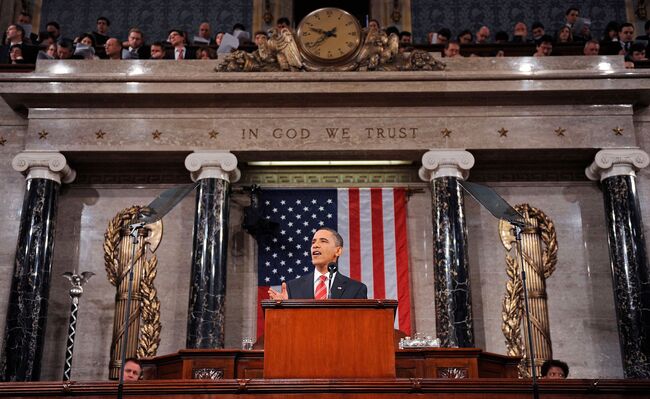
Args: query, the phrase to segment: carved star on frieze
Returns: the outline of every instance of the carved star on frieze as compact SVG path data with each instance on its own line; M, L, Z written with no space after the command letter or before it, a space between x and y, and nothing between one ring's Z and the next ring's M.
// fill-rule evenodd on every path
M566 129L562 128L563 127L559 127L553 131L558 135L556 136L560 136L564 137L565 135Z
M507 137L507 134L509 131L503 127L502 128L498 130L498 132L501 138L502 137Z
M207 134L209 134L209 138L212 139L216 139L219 134L219 132L213 129L214 130L212 130Z
M4 146L7 141L3 136L0 136L0 146Z
M157 140L161 138L162 132L161 132L156 129L155 131L151 133L154 140Z
M38 132L39 138L40 140L46 139L49 133L44 128L42 131Z
M107 134L101 129L96 132L95 133L97 139L104 139L104 136Z
M443 137L444 138L449 138L452 132L452 131L445 127L442 131L441 129L441 133Z
M616 136L622 136L623 134L624 128L622 128L619 126L615 127L617 128L612 129L612 130Z

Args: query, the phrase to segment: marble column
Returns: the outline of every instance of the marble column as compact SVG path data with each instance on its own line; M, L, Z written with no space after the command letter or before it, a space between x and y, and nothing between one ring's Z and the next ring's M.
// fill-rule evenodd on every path
M197 188L192 257L191 280L188 316L186 348L224 348L224 325L226 284L229 205L229 197L230 183L238 180L240 176L236 158L232 153L224 151L212 151L198 152L189 155L185 161L186 168L192 172L192 180L201 182Z
M4 347L0 360L0 381L34 381L39 379L45 332L51 276L56 215L59 190L62 181L68 183L74 181L75 173L67 164L65 157L57 152L24 152L17 155L12 162L12 167L26 175L26 186L22 209L13 273L10 277L12 281L4 335Z
M624 373L627 378L650 378L650 272L643 224L639 201L635 171L648 166L650 159L647 153L639 149L606 149L598 152L593 163L586 170L587 177L593 180L600 180L604 198L614 296L618 325L619 338L623 360Z
M436 325L436 333L443 347L474 347L474 341L469 269L467 250L467 232L464 207L464 194L458 180L467 178L470 169L474 164L474 158L471 153L463 150L431 150L424 154L422 160L423 165L419 172L421 179L431 182L433 226L433 246Z

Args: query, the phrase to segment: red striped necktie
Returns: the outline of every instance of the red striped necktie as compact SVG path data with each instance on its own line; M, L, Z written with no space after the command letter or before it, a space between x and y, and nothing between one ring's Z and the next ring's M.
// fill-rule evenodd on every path
M327 298L327 287L325 281L327 280L327 276L323 275L320 275L322 276L319 276L319 280L316 285L314 298L320 300L328 299Z

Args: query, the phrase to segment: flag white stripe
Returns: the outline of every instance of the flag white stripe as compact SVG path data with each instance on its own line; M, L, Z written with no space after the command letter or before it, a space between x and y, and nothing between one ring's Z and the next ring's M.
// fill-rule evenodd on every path
M360 218L360 244L361 266L361 280L367 285L368 291L368 298L374 298L373 260L372 233L371 192L369 188L359 189L360 204L359 208Z
M384 235L384 267L385 289L386 299L397 299L397 274L395 228L394 198L392 189L382 189L382 204ZM399 318L396 317L394 322L395 328L399 328Z
M339 259L338 266L341 273L347 276L350 276L350 259L349 250L352 244L349 239L349 189L337 189L337 230L343 239L344 245L343 253Z

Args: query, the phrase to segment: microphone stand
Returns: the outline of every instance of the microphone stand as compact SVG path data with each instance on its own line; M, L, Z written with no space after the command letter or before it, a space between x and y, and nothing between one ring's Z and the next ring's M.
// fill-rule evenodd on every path
M328 265L328 269L330 277L329 279L328 290L328 299L332 299L332 293L331 289L333 281L334 274L337 272L338 268L337 264L331 261Z
M117 399L122 399L123 395L124 379L124 372L129 330L129 320L131 316L130 308L132 299L132 285L133 283L136 249L138 242L138 232L145 226L145 222L139 222L129 225L130 230L129 234L132 238L132 246L131 263L129 271L127 298L126 308L124 320L124 332L122 340L121 355L121 363L119 375L119 381L118 386Z
M532 326L530 318L528 294L526 279L526 274L524 268L524 261L523 250L521 242L521 238L522 230L525 225L524 223L518 223L510 221L514 229L517 246L519 253L521 272L522 288L524 297L524 301L526 320L526 326L528 334L528 342L530 349L530 362L532 374L532 379L533 399L539 399L539 390L535 360L535 350L533 345L532 330Z

